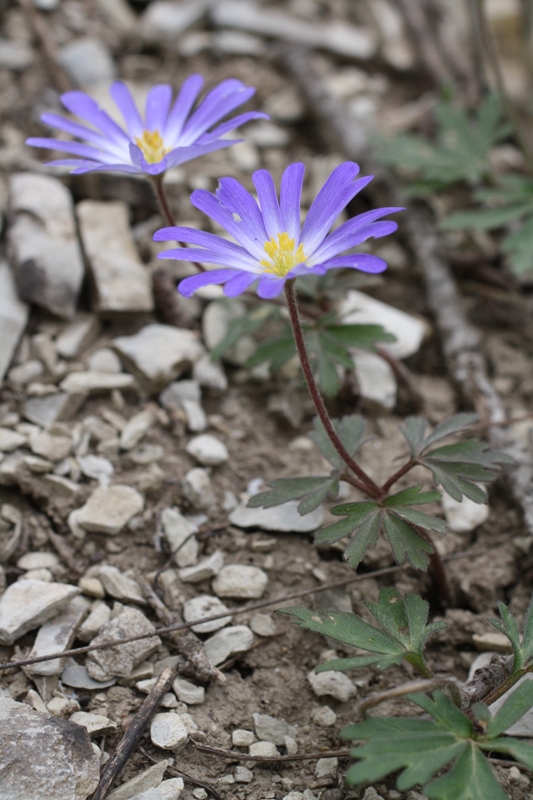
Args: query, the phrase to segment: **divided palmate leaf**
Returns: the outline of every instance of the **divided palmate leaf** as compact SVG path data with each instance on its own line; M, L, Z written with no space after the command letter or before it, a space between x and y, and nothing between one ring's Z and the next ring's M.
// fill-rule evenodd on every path
M281 613L295 616L300 626L372 654L367 656L357 656L329 661L317 667L316 672L351 669L374 664L383 670L406 659L424 678L431 675L424 662L424 650L426 642L432 634L447 626L444 622L427 623L429 604L417 595L409 594L403 599L396 589L389 587L381 590L378 603L364 603L381 627L366 622L355 614L318 611L295 607L280 609Z
M339 490L339 479L335 476L323 476L319 477L310 477L286 479L277 479L267 483L271 490L256 494L250 498L247 505L253 508L259 507L268 508L281 505L292 500L301 500L298 506L298 511L302 516L314 510L328 497L335 498Z
M500 737L502 733L533 705L533 682L527 682L518 688L503 705L493 719L485 707L479 708L480 716L485 722L485 734L477 733L470 719L450 701L444 693L436 691L432 697L420 693L409 696L411 700L425 711L433 720L377 717L348 727L340 734L347 739L364 741L350 753L358 762L348 770L347 781L351 784L376 781L395 771L402 770L397 780L397 786L400 791L405 791L416 785L422 785L422 791L432 800L506 800L506 796L500 787L484 754L498 752L510 755L529 767L533 762L533 748L523 742L507 737ZM452 768L434 781L430 779L449 764Z
M512 671L511 675L526 670L533 666L533 598L529 604L524 623L523 636L521 637L518 624L506 605L502 602L498 603L498 609L500 613L501 620L490 618L489 622L509 639L513 650L514 659Z
M350 415L338 420L333 419L332 422L335 430L345 448L350 456L354 456L358 449L363 443L363 436L365 428L365 423L363 418L357 415ZM310 433L310 437L324 457L331 463L334 468L342 471L345 467L344 462L333 445L327 434L321 421L317 418L314 419L314 431Z

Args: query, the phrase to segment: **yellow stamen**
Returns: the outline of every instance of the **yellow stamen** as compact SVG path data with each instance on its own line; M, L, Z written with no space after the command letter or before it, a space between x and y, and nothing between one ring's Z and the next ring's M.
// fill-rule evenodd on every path
M158 130L152 131L144 130L142 137L136 137L135 140L136 145L142 150L145 159L150 165L161 161L169 150L164 148L164 142Z
M297 265L307 260L301 243L295 251L295 241L289 237L288 232L278 233L278 243L272 236L264 245L264 249L271 260L260 260L260 264L265 267L264 272L272 274L280 277L284 277Z

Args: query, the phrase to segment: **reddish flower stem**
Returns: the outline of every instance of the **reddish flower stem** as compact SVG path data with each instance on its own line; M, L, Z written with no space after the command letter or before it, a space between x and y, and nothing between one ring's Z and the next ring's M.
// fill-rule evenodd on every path
M381 495L380 500L386 497L390 488L402 477L414 467L417 463L415 459L411 458L400 468L385 482L381 488Z
M285 291L288 309L296 346L303 372L314 406L327 434L336 450L344 462L357 478L352 484L375 500L382 492L374 482L354 460L346 450L334 428L315 380L309 359L300 320L296 296L294 288L294 280L288 280L285 284Z

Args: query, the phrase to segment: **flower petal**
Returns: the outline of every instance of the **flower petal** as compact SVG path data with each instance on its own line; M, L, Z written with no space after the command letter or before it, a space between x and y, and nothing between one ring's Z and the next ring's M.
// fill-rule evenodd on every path
M61 102L67 110L83 119L93 125L113 141L124 144L128 142L129 138L123 129L104 111L99 106L90 96L83 92L79 91L71 91L61 95Z
M195 291L203 287L214 284L222 284L229 280L234 276L236 271L231 269L215 270L197 274L186 278L181 281L178 287L179 293L186 297L191 297Z
M350 228L344 229L348 223L340 227L327 237L315 252L312 258L312 262L320 263L371 238L378 238L387 235L396 231L398 226L396 222L388 220L384 221L373 222L366 225L361 225L353 226L352 231ZM355 222L355 220L351 220L348 222Z
M203 77L197 74L193 74L184 81L176 100L168 117L165 128L162 134L165 141L171 147L177 145L181 133L186 120L203 85Z
M142 137L144 127L142 119L138 110L135 105L133 98L129 89L124 83L117 81L112 84L109 91L115 103L119 109L124 119L129 135L133 139Z
M276 241L278 233L284 232L281 220L279 205L273 178L267 170L257 170L252 177L258 196L265 228L268 238L273 237Z
M249 264L251 268L257 268L257 261L251 257L247 250L239 245L229 241L215 234L210 233L187 227L176 226L166 228L156 231L153 237L154 241L175 241L181 243L187 243L197 245L205 248L211 251L224 253L231 257L237 258L241 263L245 262Z
M353 162L346 162L335 169L329 177L312 204L302 228L301 238L307 257L311 256L324 239L337 217L354 196L372 180L372 176L354 180L359 171L358 165Z
M236 275L227 282L224 288L224 294L229 297L237 296L246 291L251 284L256 281L258 276L250 273L243 272Z
M184 127L180 139L182 144L191 144L201 136L215 123L248 100L255 92L255 88L246 86L240 80L230 79L222 82L208 93L197 109L191 116Z
M258 296L263 299L271 299L277 297L282 292L287 278L275 278L264 276L259 281L257 291Z
M211 250L185 247L170 249L158 254L158 259L163 259L170 258L178 260L217 264L240 271L259 273L260 271L257 264L240 258L234 254L223 253L219 250Z
M146 98L145 113L145 126L147 130L152 131L156 130L162 135L166 124L172 96L172 89L170 85L166 84L161 84L151 88Z
M218 198L206 190L195 190L191 196L191 201L194 206L205 213L213 219L234 237L237 242L241 245L249 252L251 256L259 261L264 257L264 248L258 244L258 237L249 231L248 227L240 215L224 206L220 203ZM266 231L262 241L266 241Z
M125 151L122 143L118 143L111 139L92 129L53 113L46 113L41 116L42 123L55 127L74 136L92 143L100 148L123 156Z
M179 146L168 152L166 156L169 167L179 165L211 152L226 148L234 144L240 143L243 139L233 140L219 140L204 144L196 144L188 146Z
M365 272L375 274L383 272L387 267L387 263L382 259L376 256L368 254L346 254L348 255L339 256L329 259L321 264L314 266L324 268L327 270L334 268L353 268Z
M295 246L298 247L300 240L300 210L301 196L305 167L303 163L294 163L287 168L282 176L280 190L280 211L283 230L287 232L291 238L295 240Z
M254 245L254 252L261 258L265 258L264 244L268 239L262 214L254 198L236 179L228 177L219 180L219 186L216 192L216 196L221 206L229 211L237 223L247 229Z
M32 137L26 140L26 144L37 147L53 150L57 150L95 160L102 163L111 163L116 157L109 153L106 153L91 146L78 142L61 140L50 138Z
M199 140L200 143L208 142L219 138L228 132L236 129L250 120L259 119L271 119L267 113L251 111L242 114L232 118L213 129L204 134Z

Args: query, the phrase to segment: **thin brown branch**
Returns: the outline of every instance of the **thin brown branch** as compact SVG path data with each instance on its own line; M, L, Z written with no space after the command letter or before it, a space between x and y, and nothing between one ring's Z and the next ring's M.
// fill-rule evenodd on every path
M235 751L228 751L218 748L197 742L191 737L191 741L194 747L199 751L222 758L239 761L251 761L259 763L269 763L290 762L312 760L317 760L323 758L330 758L334 757L344 759L350 758L350 752L346 750L325 751L314 753L304 754L271 756L255 756Z

